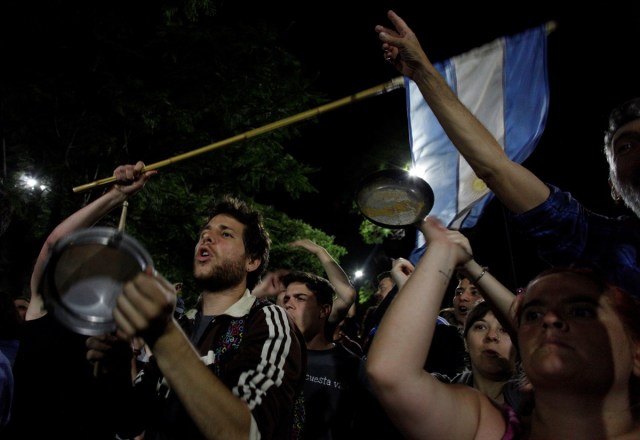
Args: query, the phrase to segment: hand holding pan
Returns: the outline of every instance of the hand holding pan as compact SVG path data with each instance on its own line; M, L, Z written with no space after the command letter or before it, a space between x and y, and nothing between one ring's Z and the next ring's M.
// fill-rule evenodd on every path
M433 207L434 201L434 194L432 188L424 179L410 174L406 170L396 169L386 169L374 173L368 176L360 183L356 195L356 203L360 211L367 219L378 226L394 229L402 228L416 224L423 220Z
M118 230L107 227L94 227L78 230L59 240L53 247L45 265L41 288L47 307L60 322L74 332L90 336L94 336L112 332L116 327L112 314L118 297L122 291L123 285L149 266L154 266L151 257L141 244L123 231L127 205L125 201Z

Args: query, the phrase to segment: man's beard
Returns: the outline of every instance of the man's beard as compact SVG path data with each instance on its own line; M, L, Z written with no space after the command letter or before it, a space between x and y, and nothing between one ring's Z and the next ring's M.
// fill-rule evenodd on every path
M640 191L636 187L633 182L628 182L624 183L620 182L617 178L612 178L614 183L614 187L621 197L627 207L633 211L637 217L640 217Z
M246 275L244 264L244 258L234 261L226 261L219 265L214 266L208 273L197 275L194 267L194 277L199 288L206 291L215 292L224 290L239 285L245 279Z

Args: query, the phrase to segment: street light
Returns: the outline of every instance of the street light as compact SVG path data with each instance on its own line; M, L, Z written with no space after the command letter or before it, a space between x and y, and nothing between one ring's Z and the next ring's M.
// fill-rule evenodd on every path
M25 174L21 174L19 178L19 186L30 191L35 191L37 187L41 192L45 192L49 189L47 185L40 181L36 178Z

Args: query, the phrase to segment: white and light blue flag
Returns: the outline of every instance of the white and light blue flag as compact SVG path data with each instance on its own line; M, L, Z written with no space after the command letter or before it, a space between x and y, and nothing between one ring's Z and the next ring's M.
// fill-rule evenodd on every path
M512 160L521 163L532 153L545 127L549 99L547 69L547 30L545 24L511 36L502 37L472 50L439 63L434 64L461 101L487 128L495 137ZM437 217L450 229L470 228L476 224L493 195L456 150L422 96L417 86L412 80L405 78L411 151L414 170L429 183L434 192L434 204L429 214ZM415 262L424 251L424 238L418 232L416 246L411 259Z

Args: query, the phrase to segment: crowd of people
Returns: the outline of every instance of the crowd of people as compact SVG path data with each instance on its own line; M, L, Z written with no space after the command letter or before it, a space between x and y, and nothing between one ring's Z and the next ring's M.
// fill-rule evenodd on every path
M144 170L144 162L116 167L114 187L60 223L47 238L33 268L29 297L3 302L0 339L0 437L8 439L60 437L70 439L352 439L357 438L414 439L630 439L640 437L640 304L638 255L640 203L640 97L612 109L604 137L604 153L609 166L612 198L623 201L636 216L611 218L589 211L568 193L542 180L508 157L495 139L459 100L433 66L410 27L393 11L387 12L391 26L376 25L385 60L415 82L454 145L512 215L513 224L536 243L540 257L550 265L517 294L504 287L481 262L475 261L469 239L428 216L417 226L428 246L417 264L398 257L378 278L374 305L362 316L356 314L357 292L346 273L325 248L304 237L289 243L290 249L303 249L322 263L323 275L288 268L268 268L271 240L260 212L246 202L228 194L221 197L197 237L193 258L193 276L201 295L189 313L179 293L181 284L148 267L124 285L113 306L114 332L83 336L64 326L50 311L41 290L45 264L53 246L63 237L93 225L142 189L156 172ZM457 280L452 304L443 304L452 280Z

